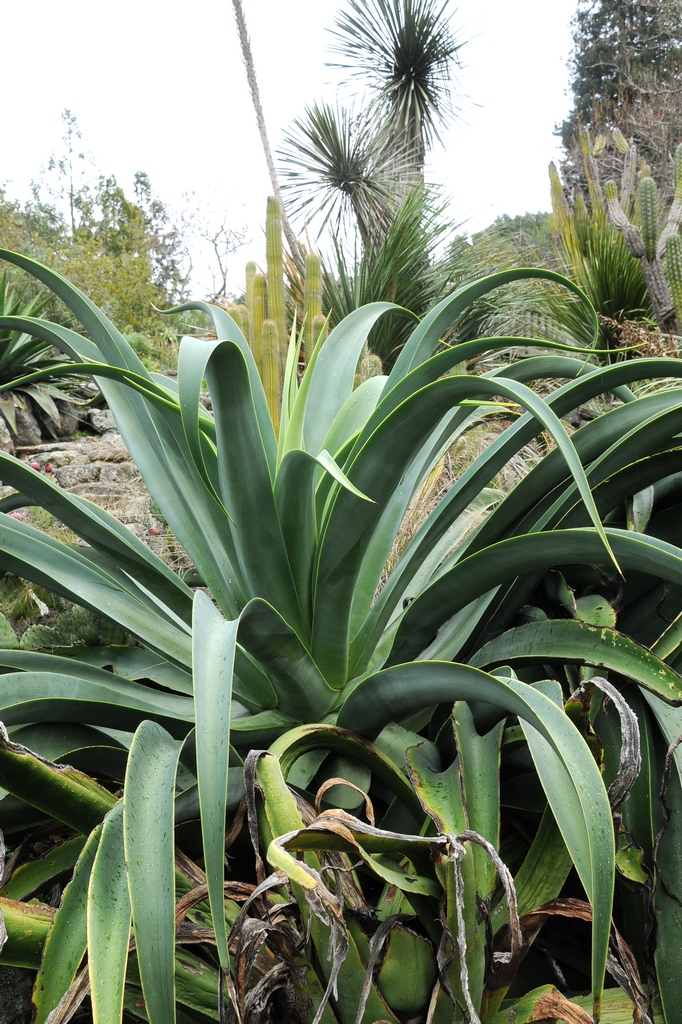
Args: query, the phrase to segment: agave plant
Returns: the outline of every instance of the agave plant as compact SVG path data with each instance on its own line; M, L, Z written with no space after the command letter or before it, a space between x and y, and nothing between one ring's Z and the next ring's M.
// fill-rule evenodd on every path
M95 1021L119 1021L122 1010L157 1024L192 1014L200 1019L286 1020L348 1021L452 1018L453 1000L470 1020L497 1020L506 994L523 1018L585 1019L585 1003L567 1007L530 948L541 928L554 928L553 961L564 958L574 921L591 922L591 935L571 961L575 991L592 988L591 1012L623 1012L622 997L603 988L607 963L640 1013L648 1011L635 960L644 911L655 907L659 933L654 963L639 964L647 980L659 984L667 1020L676 1017L675 977L677 752L664 753L679 727L682 680L675 669L682 577L676 513L680 362L642 359L602 369L528 339L544 353L486 375L448 376L450 368L520 341L490 337L442 347L440 341L476 298L511 280L561 278L537 269L503 273L460 288L417 323L388 377L373 377L353 389L355 369L371 327L382 317L406 313L384 302L357 309L317 345L298 384L296 340L289 349L277 436L249 347L234 322L221 308L192 303L212 317L218 341L182 340L177 384L150 374L108 319L59 274L6 251L3 256L56 291L90 337L33 317L0 319L0 327L25 331L60 347L97 379L154 499L197 570L182 580L111 516L0 452L0 475L17 489L0 514L0 565L114 620L141 646L40 652L0 651L0 716L7 730L0 742L0 823L10 837L57 818L64 841L9 863L0 896L7 937L1 961L39 969L34 996L37 1022L66 1020L90 987ZM502 414L507 428L462 472L413 537L381 587L384 567L409 505L447 448L483 417ZM547 456L506 496L489 486L506 463L540 434ZM6 513L31 503L45 506L86 543L69 548ZM602 393L614 396L611 410L569 438L559 417ZM248 862L247 835L255 843L256 876L236 882L225 876L226 843L240 866ZM612 923L615 868L649 899L640 913L629 889L617 894L617 933ZM73 869L59 909L35 900ZM527 383L559 377L568 381L543 401ZM636 398L629 384L661 378L669 385ZM647 772L632 786L639 736ZM212 394L213 416L198 401L203 380ZM664 809L656 803L656 773L667 781ZM621 732L600 696L605 692L625 724Z
M53 436L60 423L60 413L56 402L67 397L68 380L59 376L57 370L63 363L63 356L56 355L52 344L35 338L20 330L5 330L0 333L0 383L5 386L0 406L0 411L16 435L17 431L16 407L30 407ZM39 295L27 298L13 288L6 273L0 277L0 312L4 317L18 316L29 317L38 315L45 307L47 300ZM29 373L37 370L48 370L44 378L35 382L17 383Z

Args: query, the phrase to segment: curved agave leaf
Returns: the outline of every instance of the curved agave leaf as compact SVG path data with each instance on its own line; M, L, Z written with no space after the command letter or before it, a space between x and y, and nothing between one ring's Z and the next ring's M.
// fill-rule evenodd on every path
M455 521L470 505L494 476L536 433L536 424L531 415L523 417L492 442L453 485L412 539L353 640L353 674L364 671L389 620L405 598L415 596L414 579ZM503 537L510 524L515 523L526 509L534 509L549 488L550 482L558 483L566 478L566 465L560 452L553 452L515 488L486 520L470 541L469 550L475 550ZM547 402L559 417L606 390L616 390L623 382L636 380L642 371L647 376L680 374L679 360L639 360L634 363L623 363L592 373L557 390ZM595 436L594 457L602 451L605 440L601 423L603 417L591 424L574 435L572 439L581 457L587 459L585 445L593 430L599 432L600 440ZM640 412L640 399L626 410L620 409L611 439L615 440L620 432L644 418ZM665 406L674 404L674 397L657 395L650 400Z
M429 644L444 621L482 594L505 582L532 571L547 571L558 564L604 564L604 549L596 532L589 529L552 531L515 537L493 544L455 564L412 602L403 614L388 662L396 664L417 656ZM680 549L655 538L620 530L606 529L609 541L625 571L630 569L652 574L676 582L682 579L682 559Z
M159 558L130 530L112 515L86 499L62 490L45 475L36 472L24 463L5 452L0 452L0 470L3 479L33 503L49 509L51 513L96 549L116 560L116 564L127 569L187 622L191 619L192 592L166 564Z
M295 717L297 721L324 717L331 709L337 698L337 692L330 686L296 633L273 606L261 599L256 598L247 605L241 614L238 634L240 643L255 658L266 673L276 693L278 711Z
M151 1024L174 1024L176 1017L174 958L175 936L174 907L174 792L176 772L181 745L155 723L147 721L141 724L134 737L129 756L123 803L123 826L125 853L138 963L146 1010Z
M541 755L550 759L557 777L556 785L547 795L556 819L593 909L592 981L595 1016L599 1014L609 940L613 883L615 872L615 852L610 808L600 773L583 739L563 711L548 696L529 686L509 679L502 680L468 666L437 662L426 662L415 665L400 665L368 677L350 693L339 715L338 725L369 736L374 735L390 721L398 721L422 707L445 702L482 700L521 718L539 734L546 746Z
M14 900L25 900L47 885L47 883L59 875L73 868L85 845L86 837L78 836L51 848L46 855L35 860L26 862L13 871L10 879L0 890L0 896Z
M235 321L222 307L201 301L192 301L165 311L169 314L191 310L204 312L211 318L219 342L230 341L238 347L244 359L248 372L250 388L253 400L255 413L270 470L274 473L276 458L276 442L274 431L263 388L252 352Z
M387 391L417 366L431 357L441 339L474 301L496 288L514 281L532 279L540 279L559 283L578 296L585 304L593 331L594 342L596 346L599 327L595 311L584 292L569 280L554 272L538 268L522 268L500 272L463 285L431 310L423 320L403 348L393 368L386 386Z
M80 549L65 545L25 523L0 514L0 562L4 568L24 577L119 623L139 638L148 646L181 665L189 663L189 629L173 611L165 606L140 584L136 584L131 576L109 558L99 558Z
M184 737L193 726L194 710L191 698L161 691L106 672L84 678L69 674L65 659L53 659L61 661L60 671L37 671L9 672L0 674L0 714L9 725L27 722L74 722L133 731L143 718L161 721L174 734Z
M557 349L567 353L577 351L574 347L555 342L516 336L486 337L454 345L419 364L389 390L384 387L376 409L368 420L358 441L360 446L376 428L382 420L417 391L440 378L465 361L493 352L499 352L510 347ZM572 379L581 374L595 371L595 367L584 361L572 360L567 355L563 357L544 357L528 358L482 375L476 379L504 377L522 382L553 377L568 377Z
M61 903L45 943L41 965L34 988L34 1004L36 1008L36 1024L45 1024L50 1013L56 1006L72 984L85 953L87 944L86 913L88 886L93 865L100 841L102 829L101 824L90 835L79 858L71 880L64 891Z
M629 637L610 628L598 627L574 619L535 622L511 629L475 652L469 662L474 666L487 669L500 664L566 662L610 669L636 682L668 703L678 706L682 703L682 677L657 657Z
M380 317L390 312L398 312L404 315L412 315L392 303L378 302L369 304L350 313L330 334L322 346L315 362L307 371L311 375L305 391L301 389L297 401L305 402L302 431L302 444L293 437L287 447L301 447L315 455L319 452L326 436L340 410L353 391L354 377L359 357L369 332ZM297 412L294 408L292 423Z
M560 422L542 401L522 384L458 377L435 382L416 394L384 421L346 470L353 483L377 502L377 506L350 507L351 497L340 491L331 505L321 539L316 576L315 615L313 626L313 655L329 678L346 681L348 669L348 645L354 616L358 626L365 619L371 605L381 569L399 524L412 496L411 491L400 495L401 503L385 527L385 541L370 572L362 560L372 537L372 528L377 529L381 520L382 505L395 494L407 466L420 452L424 441L453 405L472 394L501 394L512 398L530 409L539 422L551 431L564 455L597 530L603 533L582 467ZM400 463L389 456L396 448L404 454Z
M647 398L641 401L639 421L627 429L628 419L631 424L634 417L615 417L610 425L612 442L609 446L603 431L588 433L583 442L576 436L576 448L584 461L592 456L587 475L593 488L630 463L635 455L647 456L656 453L664 445L673 443L682 423L682 416L672 394L653 396L660 400L647 408ZM578 513L574 508L577 498L574 487L570 483L557 494L548 493L544 501L538 502L536 508L527 505L529 511L517 528L526 533L535 528L551 528L562 520L572 508L574 520ZM530 490L539 488L540 480L536 479L516 498L528 500ZM558 475L556 464L547 463L547 484ZM600 447L598 433L602 433L602 443ZM629 411L634 406L630 405L623 408ZM647 411L653 413L646 418ZM614 414L606 414L604 419Z
M238 564L231 548L225 513L203 481L188 452L176 413L167 408L152 406L140 395L134 393L122 381L98 379L125 442L135 459L145 482L158 504L163 507L170 527L194 562L202 578L210 587L226 614L235 616L239 603L245 599ZM130 370L149 381L151 387L155 386L150 375L123 337L89 300L61 277L43 266L25 258L2 250L2 255L49 285L81 321L107 362L112 366ZM77 347L79 335L74 333L69 340ZM241 336L233 321L224 313L236 334ZM91 353L91 343L86 340L86 359Z
M119 1024L123 1011L124 986L131 926L131 912L123 840L123 803L119 802L108 815L103 824L100 841L93 864L88 886L86 923L87 929L88 966L94 1024Z
M270 745L269 752L278 758L285 779L298 758L313 751L331 751L339 753L370 768L372 772L417 819L421 818L421 808L412 788L403 773L391 758L387 757L377 746L338 726L324 725L303 725L290 730Z
M284 456L279 467L275 484L275 500L285 546L297 591L307 635L309 637L312 610L311 582L317 535L317 528L315 512L315 486L320 470L326 471L331 478L355 496L367 501L371 500L355 488L327 451L323 449L315 456L298 449L290 449Z
M142 362L108 318L78 289L58 273L39 263L26 257L5 249L0 249L0 258L23 269L49 287L65 304L88 332L99 349L110 364L126 367L145 376L149 376Z
M10 740L4 725L0 721L0 784L5 790L51 817L58 813L58 819L83 834L88 834L102 821L117 799L105 788L80 772L67 766L57 765L38 757L23 745Z
M338 412L331 425L322 443L322 449L328 450L335 457L348 441L359 433L368 421L376 406L387 378L383 376L376 376L364 381L356 388L352 392Z
M238 346L231 342L220 342L211 347L204 366L193 346L187 358L194 357L195 384L197 374L204 372L213 398L219 475L223 500L235 527L231 529L240 570L249 598L268 593L276 605L293 625L301 629L301 613L287 556L273 493L273 482L249 385L247 365ZM185 404L183 380L179 377L181 395ZM185 428L189 431L189 421L184 416Z

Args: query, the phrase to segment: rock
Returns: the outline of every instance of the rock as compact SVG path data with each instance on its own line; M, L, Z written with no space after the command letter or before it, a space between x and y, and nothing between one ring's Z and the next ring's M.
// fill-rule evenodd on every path
M32 1007L31 996L34 977L34 972L21 968L6 966L0 966L0 1024L30 1024L32 1016Z
M53 474L60 486L69 489L81 484L99 480L101 469L101 464L94 463L94 464L62 466L56 469Z
M55 425L55 430L58 437L68 437L72 435L78 427L80 420L78 412L78 407L72 402L57 400L56 403L60 416L60 423Z
M116 431L117 429L113 415L109 409L105 408L91 409L89 413L89 421L92 428L97 434L105 434L110 431Z
M17 447L24 446L39 445L42 438L41 429L37 419L29 408L15 407L17 431L14 442Z
M14 445L9 428L3 416L0 416L0 449L11 454L14 454Z
M138 470L134 463L130 462L121 462L117 463L106 463L102 466L99 479L103 483L114 483L124 481L128 481L139 476Z

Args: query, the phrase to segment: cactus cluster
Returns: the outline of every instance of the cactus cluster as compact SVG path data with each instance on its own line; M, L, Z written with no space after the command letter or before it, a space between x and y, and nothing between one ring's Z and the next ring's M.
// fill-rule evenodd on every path
M68 647L79 644L96 645L123 645L130 642L130 636L119 626L80 606L74 605L59 613L50 626L42 621L28 625L18 636L17 627L20 631L22 622L10 619L0 611L0 642L5 649L39 650L47 648Z
M230 304L228 311L250 344L264 387L271 416L276 430L279 422L282 384L290 332L294 319L304 327L303 351L310 351L326 324L322 309L322 267L320 257L312 252L306 253L303 276L285 255L282 239L281 205L276 197L269 197L267 202L266 221L266 272L262 272L254 261L246 264L245 304ZM301 301L295 301L295 289L285 287L285 277L290 278L294 274L301 278L298 291Z
M675 192L673 201L666 215L662 218L657 188L647 164L638 162L636 145L628 141L618 129L611 133L616 149L624 159L620 185L613 179L606 181L602 189L598 161L606 145L605 137L599 136L593 145L587 131L581 130L580 139L593 217L603 219L604 213L612 226L620 233L631 256L639 261L656 322L662 332L679 335L682 321L682 246L678 233L682 218L682 143L677 149L675 156ZM557 230L563 234L572 216L578 231L580 218L585 216L582 197L576 200L573 211L569 208L554 165L550 169L554 214ZM577 209L581 200L583 209Z

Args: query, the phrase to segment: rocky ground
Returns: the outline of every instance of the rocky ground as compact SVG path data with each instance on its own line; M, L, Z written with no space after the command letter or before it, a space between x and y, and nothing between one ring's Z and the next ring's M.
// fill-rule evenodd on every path
M89 436L66 437L55 441L13 445L15 456L40 472L48 473L56 484L65 490L91 500L113 514L162 557L172 556L172 552L168 552L168 530L159 513L155 515L153 502L141 479L138 471L116 429L111 413L107 410L91 410L91 426L98 432ZM0 484L0 498L13 492L13 488Z

